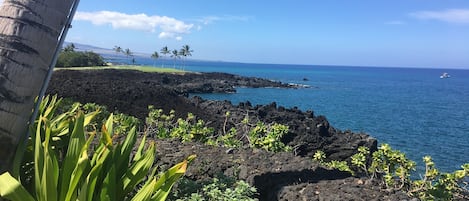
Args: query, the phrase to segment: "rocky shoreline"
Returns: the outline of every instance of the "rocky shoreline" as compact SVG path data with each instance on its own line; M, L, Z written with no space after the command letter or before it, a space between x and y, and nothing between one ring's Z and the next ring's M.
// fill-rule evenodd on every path
M188 94L205 93L236 93L236 87L270 87L297 88L301 86L277 82L265 79L244 77L223 73L208 73L164 74L122 70L89 70L83 71L61 70L54 72L47 93L69 98L82 102L94 102L106 106L111 110L116 110L144 119L148 113L147 105L153 105L167 112L174 108L177 117L185 117L188 111L207 122L208 126L220 129L225 125L225 115L228 110L231 114L226 124L227 128L239 126L235 122L240 122L247 116L254 121L262 121L268 123L276 122L290 126L289 132L281 141L294 148L294 153L270 153L260 150L249 149L230 150L220 147L214 147L193 143L181 143L176 141L168 140L158 142L159 164L164 165L174 164L190 154L198 154L197 159L189 170L187 176L192 179L204 179L214 177L217 172L245 180L258 189L260 200L403 200L410 199L402 192L391 192L381 189L379 185L353 177L347 174L322 168L310 160L316 150L323 150L331 160L344 160L354 154L359 146L364 146L376 151L377 140L363 133L354 133L350 131L342 131L331 126L324 116L316 116L313 111L302 111L296 108L287 108L274 104L254 106L247 102L234 105L227 101L205 100L199 97L188 98Z

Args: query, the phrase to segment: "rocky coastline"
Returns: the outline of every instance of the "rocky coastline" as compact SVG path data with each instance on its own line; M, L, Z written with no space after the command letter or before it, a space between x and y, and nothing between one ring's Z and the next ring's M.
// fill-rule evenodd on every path
M220 131L223 126L234 127L246 117L268 123L276 122L289 126L289 133L281 140L294 149L293 153L273 153L248 148L235 150L192 143L182 143L172 140L158 141L159 164L163 166L173 164L191 154L198 154L197 159L187 173L189 179L205 179L213 177L219 173L245 180L258 189L260 200L409 200L405 193L386 191L377 184L354 177L346 173L325 169L310 159L316 150L323 150L331 160L344 160L354 154L359 146L365 146L375 151L377 147L377 140L364 133L354 133L350 131L342 131L331 126L325 116L316 116L313 111L302 111L297 108L285 108L274 103L254 106L248 102L234 105L228 101L205 100L197 96L190 98L187 94L208 93L236 93L236 87L270 87L297 88L302 86L282 83L265 79L239 76L223 73L196 73L174 74L145 73L137 71L119 70L59 70L53 74L47 93L54 94L82 102L94 102L108 107L111 111L115 110L144 119L148 113L147 105L153 105L167 112L174 108L177 117L184 117L189 112L206 121L208 125ZM231 115L228 120L224 115L229 111Z

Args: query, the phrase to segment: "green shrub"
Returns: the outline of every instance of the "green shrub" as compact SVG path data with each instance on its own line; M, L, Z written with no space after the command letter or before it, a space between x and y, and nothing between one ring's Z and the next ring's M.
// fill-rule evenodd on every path
M260 148L270 151L274 152L287 151L291 151L291 148L285 145L280 139L288 132L288 126L276 123L271 124L267 125L262 122L258 122L255 127L254 127L248 132L249 143L251 147Z
M152 106L149 106L149 114L146 120L148 132L161 139L172 138L178 139L184 142L195 141L211 145L234 148L243 146L243 141L240 139L247 136L249 146L255 148L259 148L274 152L287 151L291 151L291 147L285 145L280 139L288 132L288 126L276 123L270 124L266 124L262 122L258 122L254 125L250 124L248 119L242 122L244 129L240 131L233 127L228 131L226 131L226 126L230 113L227 111L225 122L223 129L223 133L216 135L213 128L210 128L206 126L204 121L199 119L194 115L189 113L186 119L180 118L176 120L173 110L168 114L164 114L162 109L156 109Z
M99 54L92 52L87 51L83 52L71 51L61 51L59 54L56 65L56 67L76 67L97 66L105 66L106 64L103 59Z
M430 156L424 156L423 159L426 168L425 173L423 178L419 180L413 181L412 185L409 191L409 194L418 197L423 200L434 200L439 199L450 200L454 198L469 198L468 195L467 184L465 182L466 188L461 188L464 178L469 177L469 164L462 165L460 170L457 170L452 173L441 173L436 169L433 161Z
M346 161L339 161L333 160L329 162L325 162L326 156L324 152L322 151L316 151L314 155L313 156L313 161L319 162L320 164L329 168L336 169L342 171L352 173L350 174L355 175L355 173L349 166Z
M164 114L162 109L156 109L152 106L149 106L149 114L146 120L148 132L161 139L173 138L181 140L183 142L197 141L198 142L206 143L210 137L214 135L214 129L206 126L204 121L196 118L196 116L191 113L188 113L186 118L184 119L181 118L175 119L174 110L171 111L168 115Z
M176 191L174 196L177 197L176 201L201 201L205 200L216 201L220 200L227 201L253 201L258 200L254 197L258 191L247 183L241 180L236 181L232 178L223 176L219 178L214 178L209 182L198 183L188 179L183 179L179 182L177 191Z
M324 162L326 158L324 151L318 151L313 155L313 160L318 162L324 166L337 169L355 174L356 172L351 170L354 168L360 173L366 175L372 179L379 178L388 189L403 190L413 197L417 197L423 200L450 200L458 198L463 199L468 199L469 192L467 188L468 183L463 181L469 176L469 164L462 165L460 170L457 170L452 173L441 173L435 167L435 165L430 156L423 157L426 169L423 179L413 181L410 179L411 171L415 170L416 163L408 159L405 154L397 150L393 150L388 144L382 144L377 151L372 154L371 163L368 168L367 157L370 152L366 147L359 147L357 153L352 156L349 164L345 161L338 161Z
M384 180L385 184L388 188L397 188L401 189L410 185L410 173L415 170L416 163L407 158L405 154L397 150L393 150L388 144L382 144L377 151L372 154L372 161L371 165L368 170L374 178L378 175L383 175Z
M39 117L32 127L32 135L26 146L25 152L18 152L17 156L24 155L22 162L16 165L12 175L8 172L0 175L0 197L12 200L41 200L45 201L54 200L164 200L169 193L172 186L185 172L189 162L193 160L195 156L191 156L186 160L172 167L165 172L157 175L153 166L156 148L154 142L147 144L144 136L133 155L134 146L137 141L137 135L135 127L131 128L128 134L121 138L115 133L112 113L100 131L86 132L85 127L98 112L91 113L86 115L77 110L78 106L72 107L70 111L59 115L54 115L59 101L54 97L45 99L41 105Z
M96 111L99 111L94 117L87 127L87 130L95 130L102 127L111 113L105 106L99 105L95 103L89 103L83 104L76 102L71 99L66 98L61 101L57 108L58 111L62 111L64 112L69 111L73 108L77 108L73 110L82 110L85 114L92 113ZM142 127L142 122L138 118L128 115L114 111L114 120L113 118L114 126L114 131L117 133L125 133L129 132L132 127L136 127L138 128Z

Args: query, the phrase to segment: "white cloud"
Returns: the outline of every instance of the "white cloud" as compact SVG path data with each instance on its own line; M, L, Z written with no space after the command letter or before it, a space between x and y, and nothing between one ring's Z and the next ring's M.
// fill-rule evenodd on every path
M414 17L419 19L430 20L436 20L443 21L451 23L468 24L469 24L469 9L446 9L448 10L436 11L422 11L411 13L410 15Z
M128 14L110 11L101 11L97 12L77 12L73 20L89 21L93 24L98 25L105 25L109 24L116 29L126 29L142 31L153 32L160 32L159 37L162 38L169 38L182 39L181 35L190 33L191 28L195 25L191 24L187 24L184 22L171 17L163 16L149 16L145 14Z

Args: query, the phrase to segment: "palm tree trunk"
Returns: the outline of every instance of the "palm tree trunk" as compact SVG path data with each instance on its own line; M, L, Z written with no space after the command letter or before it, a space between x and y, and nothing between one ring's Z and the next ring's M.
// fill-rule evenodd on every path
M27 127L34 105L34 101L40 90L45 80L50 64L51 63L63 29L67 26L67 18L69 15L73 4L73 0L5 0L0 8L0 173L1 173L11 168L11 163L19 141L27 134Z

